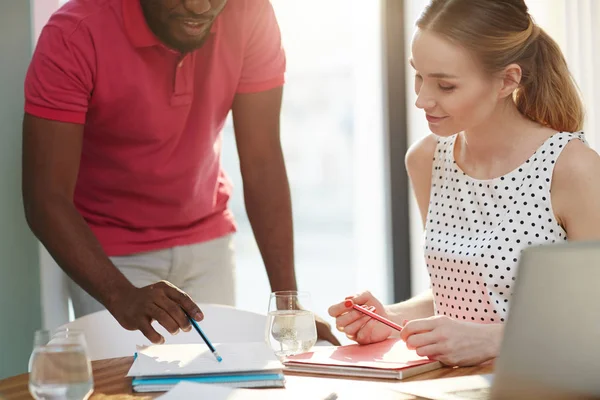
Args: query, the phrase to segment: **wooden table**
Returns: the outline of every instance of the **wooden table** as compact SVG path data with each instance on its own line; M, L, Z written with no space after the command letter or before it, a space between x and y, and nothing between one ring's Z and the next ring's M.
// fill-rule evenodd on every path
M132 392L131 379L125 377L133 361L133 357L111 359L94 361L92 364L95 387L94 393L91 398L95 400L151 399L163 394L136 394ZM382 380L347 378L328 378L320 376L313 376L290 374L286 374L286 387L307 385L327 387L335 383L347 385L371 382L381 382L389 385L395 381ZM28 391L28 374L23 374L0 381L0 399L4 400L23 399L33 399ZM409 381L491 373L493 369L493 365L484 365L484 366L464 368L443 368L416 376L405 380ZM285 390L283 389L265 389L269 390Z

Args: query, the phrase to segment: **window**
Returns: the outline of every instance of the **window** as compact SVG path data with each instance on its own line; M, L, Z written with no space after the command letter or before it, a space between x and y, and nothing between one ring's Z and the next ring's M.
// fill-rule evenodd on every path
M282 116L282 140L290 182L294 215L296 266L299 289L311 292L314 311L326 318L328 306L360 290L369 289L384 301L391 301L391 287L388 260L387 213L382 118L381 29L379 1L307 0L300 2L285 0L272 0L281 30L288 61ZM262 262L244 210L241 181L231 121L224 130L223 165L235 185L231 206L240 227L236 237L237 265L237 303L239 307L265 313L268 302L269 286Z

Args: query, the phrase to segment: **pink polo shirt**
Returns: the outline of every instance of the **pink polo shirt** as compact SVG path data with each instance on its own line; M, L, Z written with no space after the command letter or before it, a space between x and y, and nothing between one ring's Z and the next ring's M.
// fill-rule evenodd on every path
M84 125L83 149L74 198L75 204L109 255L124 255L210 240L234 231L236 226L227 205L231 192L231 185L221 167L221 131L236 94L263 91L284 85L285 57L274 12L268 0L230 0L214 24L210 36L202 48L185 56L164 46L152 33L145 22L139 0L71 0L53 15L40 36L25 82L25 111L37 117Z

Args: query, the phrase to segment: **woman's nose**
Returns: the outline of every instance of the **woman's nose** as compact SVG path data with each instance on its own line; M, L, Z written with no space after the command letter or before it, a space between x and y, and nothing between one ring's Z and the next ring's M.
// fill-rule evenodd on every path
M425 86L426 85L421 85L417 93L417 98L415 102L415 106L420 109L429 109L433 108L436 104L435 99L431 95Z

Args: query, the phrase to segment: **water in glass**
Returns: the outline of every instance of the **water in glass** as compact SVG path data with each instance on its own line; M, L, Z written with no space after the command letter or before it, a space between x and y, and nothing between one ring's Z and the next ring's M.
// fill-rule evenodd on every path
M314 316L312 312L307 308L309 300L308 294L303 292L275 292L271 294L268 315L268 340L271 346L277 355L281 357L306 352L310 350L315 344L317 339L317 335Z
M89 398L93 390L93 381L90 361L88 357L85 341L81 332L65 331L58 332L50 338L48 331L37 331L36 336L36 343L30 358L29 367L29 391L35 399L54 400L84 400Z

